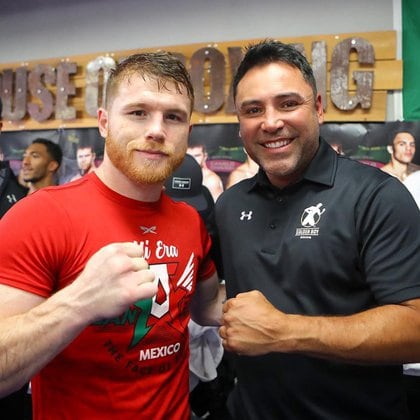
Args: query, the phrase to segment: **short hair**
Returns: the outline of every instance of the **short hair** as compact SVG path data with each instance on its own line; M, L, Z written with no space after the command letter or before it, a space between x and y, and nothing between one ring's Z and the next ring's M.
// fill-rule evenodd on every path
M197 140L191 139L190 139L188 144L188 148L201 148L205 153L207 150L206 145L204 144L202 140L196 139Z
M178 92L181 92L181 88L185 87L188 96L191 101L191 112L194 105L194 93L191 79L187 70L178 58L168 52L161 51L159 52L143 53L135 54L129 56L118 64L110 73L107 84L106 93L106 106L108 106L120 83L124 80L128 79L131 75L136 74L140 75L144 80L146 76L156 79L160 88L165 88L166 82L173 82Z
M90 149L92 153L95 153L94 147L93 145L80 143L77 147L77 151L83 149Z
M396 127L388 131L387 136L387 145L393 147L394 145L394 141L396 137L399 133L407 133L411 135L416 142L416 138L414 133L415 131L415 122L405 122L402 124L400 124Z
M62 161L63 155L61 148L58 144L55 143L50 140L42 138L38 138L34 140L33 139L32 144L43 144L46 148L48 153L52 159L52 160L56 161L59 165L60 166Z
M298 69L301 73L304 79L312 88L315 98L317 94L317 90L316 81L311 67L304 55L297 50L294 46L277 41L268 39L256 44L248 46L244 57L238 68L233 80L233 95L236 100L238 84L248 71L255 67L261 66L273 63L283 63Z

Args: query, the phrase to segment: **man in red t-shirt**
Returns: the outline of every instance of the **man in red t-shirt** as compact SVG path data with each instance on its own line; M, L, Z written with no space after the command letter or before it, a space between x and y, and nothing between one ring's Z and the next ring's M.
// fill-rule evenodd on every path
M177 203L161 192L164 181L181 162L186 152L193 101L193 91L186 68L170 54L160 53L130 55L113 70L108 81L105 107L98 110L99 131L105 139L104 161L99 168L81 179L61 186L41 189L16 205L0 223L0 259L2 267L0 279L0 397L9 394L31 378L35 420L88 418L125 419L189 419L188 392L188 323L191 316L199 324L218 325L225 293L218 280L214 265L209 255L210 239L199 214L185 203Z

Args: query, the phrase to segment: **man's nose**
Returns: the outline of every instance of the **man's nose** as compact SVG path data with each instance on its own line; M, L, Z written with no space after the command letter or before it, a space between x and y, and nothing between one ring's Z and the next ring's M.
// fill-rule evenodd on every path
M163 116L159 114L158 114L151 116L151 117L148 122L146 132L146 138L158 140L162 140L165 136L164 131L164 123Z
M274 132L283 127L284 125L283 116L282 118L282 113L274 109L267 109L264 115L264 119L262 125L263 130L264 130L268 132Z

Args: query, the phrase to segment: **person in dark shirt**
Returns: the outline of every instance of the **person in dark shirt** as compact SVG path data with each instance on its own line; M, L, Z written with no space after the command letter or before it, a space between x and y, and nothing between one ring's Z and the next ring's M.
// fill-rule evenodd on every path
M22 186L13 172L8 161L3 160L4 155L0 146L0 220L8 210L19 200L27 195L28 189ZM28 393L28 384L25 384L21 389L4 398L0 399L0 411L1 417L10 420L27 420L31 419L31 399ZM2 128L2 102L0 97L0 135Z
M403 386L402 362L420 361L420 267L419 263L420 235L419 213L415 202L399 180L377 169L341 156L320 137L320 125L323 121L323 108L310 64L293 46L268 40L248 49L234 79L233 88L242 141L248 154L261 168L256 175L229 188L217 199L215 219L221 252L228 299L224 305L223 325L220 330L224 348L235 355L237 382L228 402L232 416L237 420L312 419L408 419L408 413Z
M0 144L0 218L2 218L7 211L19 200L27 195L29 190L20 185L10 166L9 161L4 160L4 155ZM2 128L2 103L0 97L0 135Z

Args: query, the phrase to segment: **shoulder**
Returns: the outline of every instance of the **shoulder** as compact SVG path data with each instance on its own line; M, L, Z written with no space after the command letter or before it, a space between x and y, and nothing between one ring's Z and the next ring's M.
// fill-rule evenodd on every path
M207 170L205 174L205 177L207 182L218 183L222 180L221 179L217 173L208 169Z
M227 188L231 187L234 183L235 184L244 179L247 178L246 173L246 171L244 165L240 165L242 166L239 166L230 173L227 182Z
M398 183L399 181L381 168L375 167L344 156L339 156L337 160L337 170L336 175L339 179L344 177L348 184L355 183L360 184L378 184L392 180Z
M216 208L221 209L229 205L232 203L236 203L244 199L248 194L252 186L255 182L254 178L247 178L239 180L228 188L221 194L216 203Z
M183 219L187 218L187 220L199 218L200 216L197 210L191 205L184 201L177 201L172 198L166 194L162 194L162 203L164 211L163 215L167 216L166 215L169 211L171 215L170 217L174 217L178 219Z

